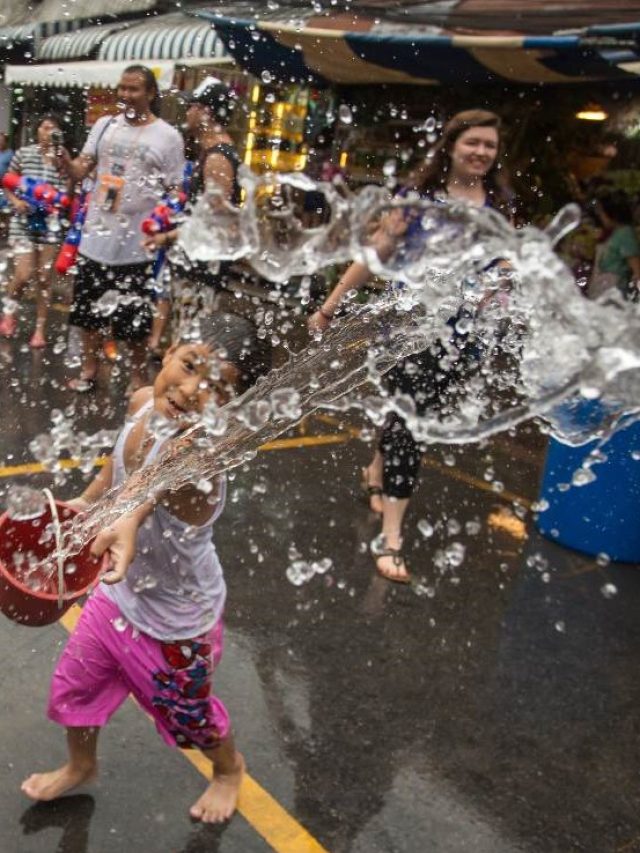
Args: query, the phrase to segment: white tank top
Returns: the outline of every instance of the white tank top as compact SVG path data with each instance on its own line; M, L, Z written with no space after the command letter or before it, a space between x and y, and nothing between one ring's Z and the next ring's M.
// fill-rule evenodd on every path
M113 585L101 584L101 590L118 606L127 621L144 633L164 642L197 637L210 629L221 617L226 597L226 587L220 562L212 540L213 525L224 507L226 482L223 476L218 481L218 502L210 520L202 526L190 525L180 520L159 503L141 525L137 533L136 554L123 581ZM123 427L113 450L113 486L121 485L127 477L124 462L125 441L133 425L153 407L151 400ZM157 454L164 440L159 438L154 444L142 464L148 465Z

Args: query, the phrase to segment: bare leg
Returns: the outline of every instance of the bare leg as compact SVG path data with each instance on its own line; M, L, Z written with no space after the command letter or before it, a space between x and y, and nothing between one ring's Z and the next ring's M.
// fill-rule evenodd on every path
M30 243L25 243L14 248L14 261L13 259L14 270L13 275L8 283L7 292L9 296L13 299L19 300L25 288L34 274L37 264L36 247Z
M53 800L67 793L80 785L93 779L97 771L97 761L96 752L99 728L95 727L73 727L67 729L67 740L69 755L68 763L56 770L50 772L32 775L22 783L21 790L32 799L40 801L46 801Z
M386 547L396 550L402 549L402 524L409 502L408 498L401 499L393 498L383 494L382 499L382 531L385 541ZM402 581L408 580L409 574L403 559L392 556L382 556L375 558L378 572L391 580Z
M81 372L81 378L86 379L91 379L95 378L98 368L98 356L100 349L100 332L93 330L82 329L83 351L83 360Z
M53 265L58 252L58 245L44 245L39 247L38 260L38 286L36 298L36 330L43 336L46 323L53 277Z
M382 488L383 482L383 457L380 451L376 450L370 463L367 467L363 469L363 479L367 487ZM371 511L379 514L383 512L383 507L382 496L373 493L369 498L369 504Z
M214 774L213 779L203 794L190 809L190 816L205 823L219 823L229 819L233 814L236 808L239 793L245 769L245 763L243 757L235 748L233 738L230 734L217 748L210 750L203 750L203 754L212 761L214 768Z
M36 248L30 243L21 243L13 247L13 273L7 284L7 296L14 300L19 301L25 288L33 277L36 269L37 261Z
M19 300L24 289L34 273L36 260L35 248L29 243L21 243L14 246L14 266L13 273L7 284L7 304L3 311L0 321L0 335L9 338L15 336L17 327L16 314L17 305L10 302Z

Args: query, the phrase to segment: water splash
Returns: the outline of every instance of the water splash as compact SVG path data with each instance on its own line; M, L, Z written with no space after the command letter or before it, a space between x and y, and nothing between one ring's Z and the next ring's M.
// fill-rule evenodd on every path
M577 444L596 436L603 440L622 420L637 417L640 394L640 308L610 294L595 302L586 301L552 247L578 221L574 207L562 210L545 233L532 227L516 229L494 211L410 196L394 199L382 188L368 187L353 197L332 185L315 184L303 176L245 177L246 206L228 213L237 217L235 232L192 235L195 248L205 254L204 244L215 244L217 254L242 252L255 269L277 280L319 269L329 261L351 257L365 262L373 271L399 283L383 298L367 306L350 305L346 315L325 334L224 409L210 409L189 435L170 441L161 461L135 473L120 490L113 491L65 529L64 556L71 555L108 524L152 495L210 478L254 457L260 447L318 408L359 409L375 424L381 424L390 412L401 414L419 441L457 443L477 441L538 415L559 438ZM460 377L455 394L446 407L419 415L411 398L403 395L389 396L382 385L383 374L408 355L437 347L443 371L459 363L461 342L472 341L482 354L472 370ZM314 230L304 226L296 193L311 190L323 191L330 209L326 224ZM570 399L598 399L606 416L599 424L578 425L558 404ZM396 229L392 251L377 253L370 243L371 229L384 220ZM191 226L201 227L195 214Z

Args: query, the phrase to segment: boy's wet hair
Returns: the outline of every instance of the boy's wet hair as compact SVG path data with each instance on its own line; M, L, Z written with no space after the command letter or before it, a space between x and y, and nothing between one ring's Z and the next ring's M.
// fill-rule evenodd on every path
M197 328L189 335L189 341L205 344L215 351L224 351L223 360L235 366L240 374L237 384L237 391L243 392L256 383L259 377L267 372L271 365L271 355L268 343L258 338L256 326L248 319L235 313L217 312L198 318Z

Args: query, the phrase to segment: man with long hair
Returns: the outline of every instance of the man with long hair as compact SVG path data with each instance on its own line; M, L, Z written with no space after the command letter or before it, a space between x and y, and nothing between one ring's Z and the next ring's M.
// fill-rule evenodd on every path
M81 242L70 322L83 330L83 359L80 376L70 380L67 387L77 392L93 391L96 381L101 330L110 327L115 338L129 343L131 358L131 379L128 391L133 391L145 384L144 366L152 316L149 258L141 244L141 223L157 203L162 192L181 183L184 169L184 146L179 132L157 116L159 94L157 82L151 70L143 65L133 65L124 70L118 86L118 100L122 110L117 116L107 116L97 120L78 158L72 160L66 151L61 153L61 160L71 176L79 182L95 171L95 183L88 209Z

